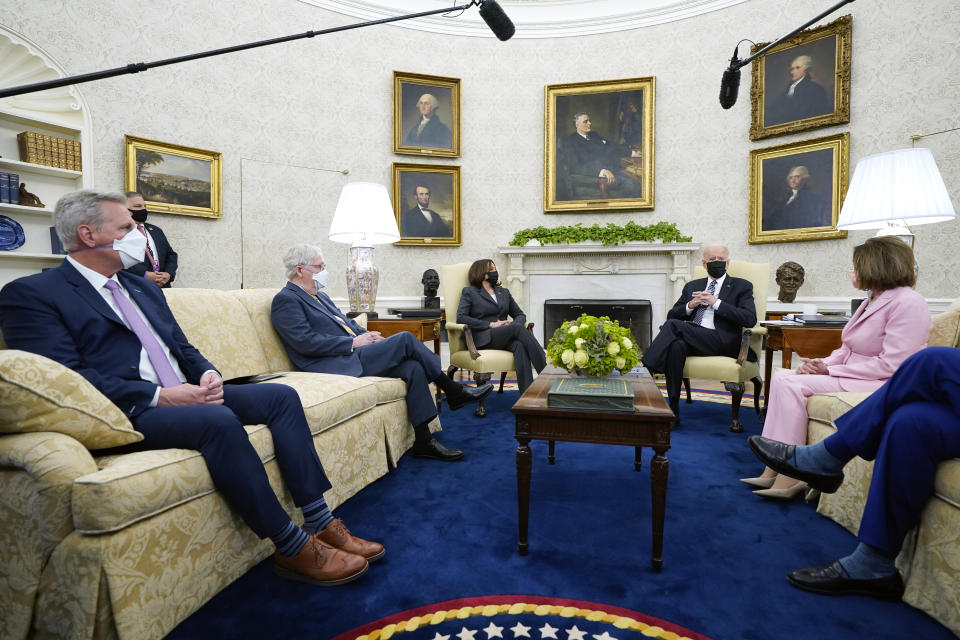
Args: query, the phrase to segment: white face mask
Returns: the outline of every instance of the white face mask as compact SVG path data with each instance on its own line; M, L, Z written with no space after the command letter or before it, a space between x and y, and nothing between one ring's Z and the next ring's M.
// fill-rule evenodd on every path
M138 229L133 229L121 238L114 240L112 248L118 252L125 269L139 264L144 261L147 244L147 238Z
M314 282L318 291L325 288L328 281L329 272L325 269L317 273L312 275L312 279Z

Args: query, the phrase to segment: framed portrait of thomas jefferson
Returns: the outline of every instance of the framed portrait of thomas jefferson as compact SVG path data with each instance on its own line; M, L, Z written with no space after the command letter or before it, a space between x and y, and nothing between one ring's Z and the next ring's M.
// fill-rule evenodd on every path
M461 246L460 167L448 165L393 163L393 203L401 238L395 245L443 246Z
M400 154L443 157L459 157L460 151L460 79L394 71L394 121L393 152Z
M749 139L753 140L850 122L850 101L852 18L849 14L823 26L802 31L752 62L751 107L752 117ZM751 48L751 54L762 49L767 43L758 43Z
M849 161L849 133L843 133L830 136L751 151L749 238L751 244L846 238L847 233L836 228L842 201L848 185Z
M209 151L125 135L125 190L138 192L142 195L150 211L214 218L222 218L221 191L221 168L222 156L220 152Z
M654 208L654 167L655 77L638 78L546 86L545 93L544 211L549 213L619 211Z

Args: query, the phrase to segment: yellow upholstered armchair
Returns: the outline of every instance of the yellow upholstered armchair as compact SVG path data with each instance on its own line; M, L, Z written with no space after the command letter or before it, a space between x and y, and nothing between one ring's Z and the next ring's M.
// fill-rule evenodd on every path
M745 387L744 382L750 379L754 387L754 402L756 413L760 416L760 399L762 382L759 358L766 329L758 324L756 327L743 327L740 349L737 358L718 356L690 356L686 359L683 374L683 380L688 403L692 402L690 391L690 378L695 378L721 381L732 396L731 404L732 416L730 431L738 433L743 432L743 426L739 419L739 411ZM765 318L768 287L769 271L769 263L753 263L734 260L730 262L727 271L731 276L748 280L753 284L758 323ZM706 273L702 266L694 268L693 279L706 277ZM759 361L749 361L748 350L753 350Z
M472 372L477 385L487 384L493 373L501 373L498 393L502 393L507 372L516 369L512 352L505 350L476 348L470 327L456 322L456 315L463 287L469 286L468 273L471 263L464 262L440 267L439 272L446 314L446 328L450 353L450 366L447 373L451 378L458 369ZM478 418L486 415L484 402L481 398L475 411ZM533 329L532 323L527 323L527 330Z

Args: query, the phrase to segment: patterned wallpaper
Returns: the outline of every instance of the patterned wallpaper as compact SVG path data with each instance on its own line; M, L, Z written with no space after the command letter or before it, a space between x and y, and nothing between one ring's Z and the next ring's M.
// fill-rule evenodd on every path
M448 163L462 165L463 246L457 248L377 247L382 297L420 296L423 268L497 255L516 229L540 225L673 221L698 243L726 242L733 257L776 264L795 259L808 269L801 297L854 296L845 274L853 247L872 233L852 232L846 240L757 245L747 244L749 152L753 149L844 131L851 132L851 168L861 156L911 145L910 136L960 127L960 51L954 43L960 20L954 0L929 0L919 12L916 4L887 0L852 4L844 10L854 14L852 124L750 143L749 68L736 107L724 112L717 102L720 77L733 46L740 38L771 41L824 9L822 0L751 0L726 9L675 22L623 32L561 39L496 40L431 34L395 26L378 26L162 68L80 86L92 115L96 187L121 188L124 133L223 152L223 220L159 214L154 216L181 255L177 285L226 288L282 285L280 256L288 243L308 240L323 246L334 274L344 268L348 249L325 238L340 188L348 179L391 183L391 163L422 159L392 154L392 69L462 78L462 157ZM38 43L70 73L80 73L354 22L351 18L294 0L197 4L189 0L133 4L120 0L8 0L4 25ZM656 75L656 210L638 213L545 215L542 210L544 84ZM921 277L918 289L929 298L956 298L958 221L915 228ZM960 206L960 131L919 140L933 149L956 206ZM344 279L333 277L331 295L345 297Z

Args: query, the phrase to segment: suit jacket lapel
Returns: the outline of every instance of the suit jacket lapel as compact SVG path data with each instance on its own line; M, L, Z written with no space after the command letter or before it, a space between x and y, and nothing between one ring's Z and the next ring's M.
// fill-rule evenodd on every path
M119 324L123 325L122 321L106 302L99 292L96 291L87 279L82 276L66 259L59 268L65 280L72 286L74 291L78 296L82 300L96 311L108 319Z
M309 294L300 287L292 283L288 282L286 287L299 297L307 302L313 308L320 311L338 325L341 324L331 309L321 301L319 294L315 297Z
M878 296L876 300L870 302L858 317L855 316L846 326L856 326L892 300L894 295L892 290L885 290Z

